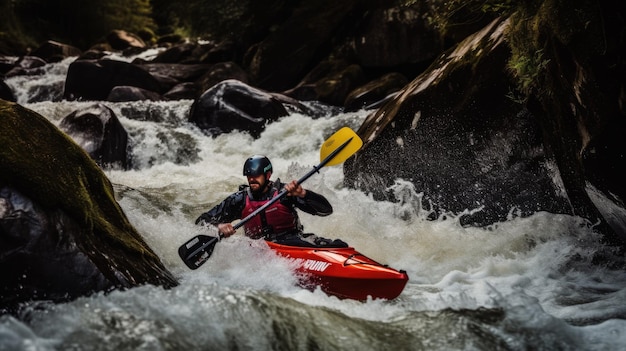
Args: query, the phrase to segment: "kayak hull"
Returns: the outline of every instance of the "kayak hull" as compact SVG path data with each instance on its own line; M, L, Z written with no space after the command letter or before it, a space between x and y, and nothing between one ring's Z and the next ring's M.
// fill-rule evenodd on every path
M300 286L311 289L318 287L327 294L339 297L363 301L369 298L391 300L400 295L408 281L408 275L403 271L396 270L373 260L356 251L353 247L334 248L299 247L282 245L267 241L268 246L281 256L291 259L296 263L296 270L301 275Z

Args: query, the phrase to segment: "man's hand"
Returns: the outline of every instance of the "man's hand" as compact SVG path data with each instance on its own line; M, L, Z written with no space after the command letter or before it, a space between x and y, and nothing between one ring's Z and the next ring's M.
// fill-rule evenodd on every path
M287 192L288 196L296 196L301 198L305 196L306 194L306 189L305 189L299 184L298 184L296 180L294 180L289 183L285 184L284 188L288 191Z
M217 225L218 231L223 234L224 237L228 237L232 235L236 232L231 223L221 223Z

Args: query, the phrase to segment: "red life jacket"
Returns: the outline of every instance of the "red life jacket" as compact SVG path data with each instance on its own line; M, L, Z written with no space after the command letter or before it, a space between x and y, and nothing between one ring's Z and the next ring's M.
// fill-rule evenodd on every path
M264 234L264 227L271 231L270 233L275 234L291 231L298 228L298 220L297 216L292 209L282 204L281 201L277 201L260 213L249 220L244 225L246 235L254 239L261 238ZM246 199L245 207L242 212L242 219L271 200L264 200L253 200L248 192ZM278 189L272 187L272 198L278 194Z

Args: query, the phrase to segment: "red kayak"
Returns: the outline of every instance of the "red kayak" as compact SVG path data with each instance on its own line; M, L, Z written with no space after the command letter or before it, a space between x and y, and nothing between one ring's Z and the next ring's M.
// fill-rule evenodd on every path
M377 262L356 251L353 247L335 248L299 247L282 245L267 241L268 246L282 256L290 258L298 262L297 271L303 274L301 285L307 288L313 288L320 286L325 293L339 297L364 301L369 297L375 299L393 299L400 295L409 279L405 271L399 271Z

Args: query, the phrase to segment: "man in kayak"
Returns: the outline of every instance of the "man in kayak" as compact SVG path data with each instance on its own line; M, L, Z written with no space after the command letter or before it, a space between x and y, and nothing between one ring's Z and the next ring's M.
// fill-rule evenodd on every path
M308 233L304 233L297 213L296 208L313 215L324 216L330 215L333 211L332 207L325 197L310 190L305 189L294 180L285 184L279 180L275 182L270 180L273 170L271 162L266 156L256 155L247 159L243 168L243 175L247 177L248 186L242 185L238 192L233 193L218 205L198 217L195 224L207 224L216 225L220 233L227 237L236 233L231 222L237 219L242 219L268 202L284 188L287 192L286 196L271 205L244 224L245 234L249 237L255 239L261 238L281 244L293 246L320 247L348 247L346 243L340 240L330 240Z

